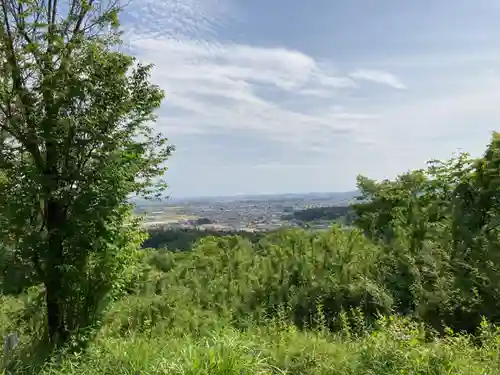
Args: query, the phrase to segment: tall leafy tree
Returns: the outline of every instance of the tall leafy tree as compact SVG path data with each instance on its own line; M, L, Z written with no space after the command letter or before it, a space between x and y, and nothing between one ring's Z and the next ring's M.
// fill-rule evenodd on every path
M165 186L161 178L165 170L165 162L172 150L166 139L152 129L154 114L164 96L163 90L149 82L151 66L140 64L117 48L120 42L118 15L121 9L118 3L93 0L72 0L63 3L57 0L0 0L0 167L3 178L0 188L1 217L0 234L12 244L17 261L30 264L35 272L36 282L44 285L48 340L54 345L65 343L74 332L97 323L107 297L122 287L142 239L138 223L132 219L128 198L133 194L158 194Z
M363 177L358 177L358 186L365 201L354 205L358 225L374 238L383 240L386 245L384 249L390 265L397 265L385 272L391 284L397 286L398 299L402 301L418 301L418 315L430 317L438 326L442 320L458 329L473 330L480 323L482 315L496 322L500 319L499 309L500 305L500 233L498 226L500 219L500 133L494 133L481 159L471 159L469 155L462 153L446 161L431 160L427 169L404 174L391 181L376 182ZM407 281L414 277L410 285Z

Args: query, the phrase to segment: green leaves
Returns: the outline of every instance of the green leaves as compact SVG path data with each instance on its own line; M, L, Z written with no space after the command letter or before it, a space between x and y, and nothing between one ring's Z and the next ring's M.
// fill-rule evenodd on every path
M500 137L498 133L494 133L483 157L474 161L465 153L459 154L447 161L430 160L427 170L409 172L398 177L393 181L376 182L363 177L358 177L358 185L364 201L353 206L358 217L357 224L372 238L384 244L390 263L396 262L398 271L385 272L386 275L394 274L391 282L401 285L400 301L418 301L419 315L429 317L434 315L440 319L460 329L473 330L479 323L482 314L495 321L499 318L500 299L497 292L500 288L500 232L498 226L500 215Z
M164 137L154 131L155 111L160 105L165 93L158 87L149 82L152 66L137 63L134 58L116 51L119 6L84 0L72 0L64 14L56 1L45 3L32 0L18 3L3 2L0 11L0 44L13 47L1 50L7 59L0 59L0 116L3 168L5 178L0 193L4 228L2 235L9 238L19 255L19 261L39 270L39 278L31 281L46 284L46 292L55 302L54 306L48 306L49 336L67 337L66 332L72 332L98 321L106 298L122 292L130 279L143 237L138 223L131 219L128 199L131 194L154 194L162 191L166 185L157 182L166 170L165 163L173 150Z

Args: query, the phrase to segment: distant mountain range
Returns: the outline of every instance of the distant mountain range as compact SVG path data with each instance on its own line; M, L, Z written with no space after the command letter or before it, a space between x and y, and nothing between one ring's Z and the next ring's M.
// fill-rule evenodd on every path
M170 204L182 204L210 202L224 202L247 201L275 201L298 200L304 199L307 200L328 200L340 204L346 204L359 195L359 191L353 190L354 191L340 192L321 192L299 193L269 194L252 194L246 195L224 196L191 197L187 198L176 198L176 197L164 199L160 202L156 201L149 201L139 198L133 198L132 201L138 205L145 206L150 206Z

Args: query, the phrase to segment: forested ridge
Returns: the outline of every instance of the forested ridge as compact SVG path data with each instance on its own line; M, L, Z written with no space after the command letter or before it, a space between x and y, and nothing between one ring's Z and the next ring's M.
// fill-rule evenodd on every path
M186 251L191 249L195 244L199 240L206 237L221 237L228 236L228 232L213 230L205 230L191 228L185 229L160 228L162 227L148 230L148 236L142 244L142 248L167 249L170 251ZM253 242L255 242L264 237L265 233L261 232L239 231L231 234L246 238Z
M344 206L337 206L315 207L297 210L290 214L283 215L283 220L292 220L294 219L299 221L308 222L321 220L328 221L334 221L343 220L347 224L352 223L355 215L353 209L348 205Z
M494 133L482 156L474 159L462 152L445 161L430 161L425 169L409 171L392 180L377 181L358 176L359 199L347 208L297 212L306 221L310 214L326 220L350 214L351 231L336 223L327 231L288 229L267 233L218 236L210 235L179 241L178 250L148 247L154 245L133 211L130 196L155 197L167 188L161 179L174 149L154 127L155 114L165 93L150 81L151 66L142 64L115 48L121 39L117 4L72 0L66 10L55 1L0 1L0 337L5 338L0 364L3 374L227 374L337 374L341 375L446 374L500 374L500 133Z

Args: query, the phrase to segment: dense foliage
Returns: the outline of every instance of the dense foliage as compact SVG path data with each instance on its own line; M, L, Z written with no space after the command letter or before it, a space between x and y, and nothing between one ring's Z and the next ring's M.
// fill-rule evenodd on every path
M2 272L29 276L33 283L44 285L40 294L46 311L46 341L55 347L65 344L82 331L98 325L106 303L120 293L121 285L130 278L130 270L142 255L139 250L143 235L128 200L132 194L148 194L163 186L155 181L166 169L164 164L171 151L164 138L155 132L150 123L164 96L163 90L149 82L150 66L138 64L132 57L117 51L120 38L117 15L119 10L115 1L72 0L64 4L56 0L0 1L0 239L9 269Z
M305 222L318 221L318 220L331 221L336 221L340 220L347 224L351 224L354 219L354 215L353 211L350 206L328 206L326 207L314 207L295 211L291 214L284 215L283 218L285 220L291 220L293 219Z
M472 332L478 325L483 315L495 323L500 319L500 272L499 231L498 226L500 215L500 134L495 133L483 157L476 160L470 159L467 154L460 154L446 162L431 161L428 169L409 172L400 176L394 181L375 182L360 176L358 183L363 199L369 201L354 206L358 218L356 223L372 240L383 248L392 249L393 253L386 251L386 257L390 257L390 267L384 271L388 284L397 285L400 307L417 314L435 327L441 327L445 324Z
M148 238L142 243L142 247L144 248L167 249L171 251L184 251L192 249L193 246L199 239L212 236L217 237L223 237L228 235L227 231L210 230L212 229L205 230L189 228L176 229L164 228L153 228L148 231ZM232 234L249 239L253 242L257 241L265 235L261 232L239 231Z

